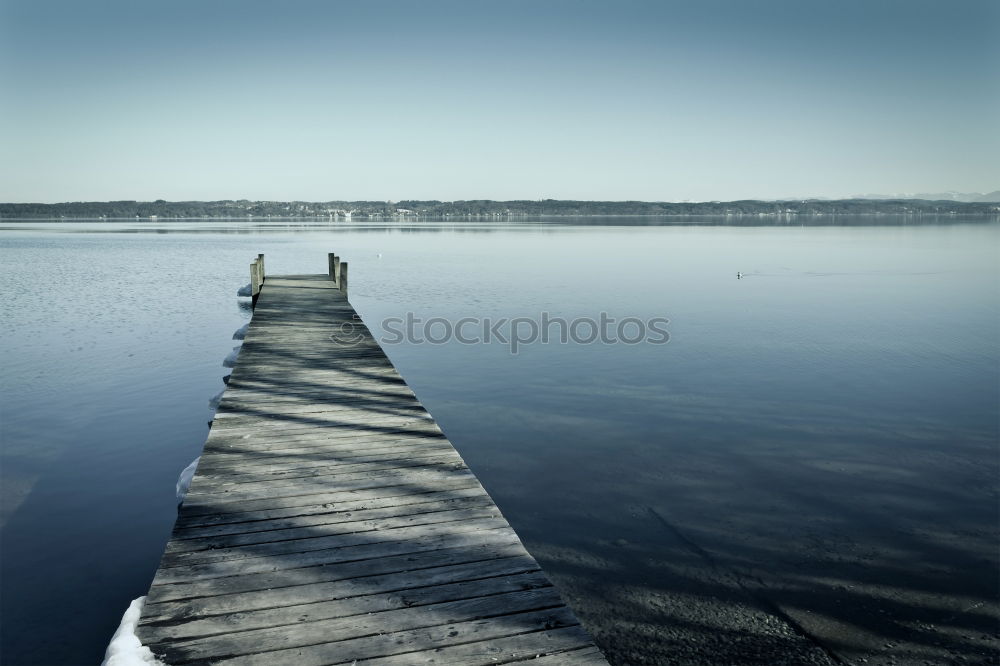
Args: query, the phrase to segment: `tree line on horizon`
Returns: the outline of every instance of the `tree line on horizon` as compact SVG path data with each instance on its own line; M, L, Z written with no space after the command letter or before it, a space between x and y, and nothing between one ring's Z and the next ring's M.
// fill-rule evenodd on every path
M39 203L0 203L0 218L58 219L63 218L113 219L134 218L240 218L257 217L298 218L340 216L349 211L353 218L428 217L585 216L637 216L710 215L714 216L807 215L866 215L961 214L965 215L1000 214L1000 204L987 202L969 202L898 199L789 200L781 201L746 200L723 202L656 202L634 201L526 200L505 201L477 200L445 202L434 200L368 201L329 201L325 202L228 200L170 202L163 199L149 202L134 201Z

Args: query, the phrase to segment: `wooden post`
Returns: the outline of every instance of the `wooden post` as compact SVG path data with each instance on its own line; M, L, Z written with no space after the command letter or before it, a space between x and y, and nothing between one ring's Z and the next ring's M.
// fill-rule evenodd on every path
M260 282L263 283L265 279L265 275L264 254L258 254L259 274Z
M342 263L340 257L335 255L334 258L334 266L333 279L338 288L340 287L340 283L341 267Z
M260 290L259 269L259 260L254 260L250 265L250 277L252 305L255 305L259 295Z
M328 270L329 276L331 280L335 281L335 272L334 268L336 257L335 253L328 253Z
M348 262L338 262L338 269L339 277L338 286L342 293L347 297L348 287Z

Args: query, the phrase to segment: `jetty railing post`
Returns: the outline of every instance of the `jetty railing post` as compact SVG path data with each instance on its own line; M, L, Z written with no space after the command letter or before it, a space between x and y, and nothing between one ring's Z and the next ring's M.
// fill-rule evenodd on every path
M258 299L263 281L263 269L262 260L259 256L258 259L254 260L250 265L251 290L252 306L255 306Z
M339 290L346 296L348 291L348 262L339 262L338 267L339 278L338 283Z
M328 253L328 270L329 276L331 280L335 281L335 272L334 268L336 257L335 253Z
M335 255L334 258L333 272L332 276L333 280L338 288L340 287L341 265L342 265L341 258Z
M258 256L258 260L259 278L261 283L263 283L265 279L265 273L264 254L260 253Z

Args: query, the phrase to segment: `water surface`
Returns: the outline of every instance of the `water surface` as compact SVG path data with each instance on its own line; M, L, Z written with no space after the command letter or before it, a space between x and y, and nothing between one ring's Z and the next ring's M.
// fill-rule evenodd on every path
M332 250L351 262L351 300L369 324L396 316L465 317L669 317L670 344L663 345L528 345L513 356L506 345L387 344L386 351L609 655L620 663L827 663L831 656L874 663L992 659L997 644L998 408L1000 402L1000 224L955 220L934 224L729 227L669 224L662 220L573 220L519 224L162 222L49 224L5 222L0 234L3 298L2 467L2 652L4 663L96 663L130 599L145 594L175 515L176 474L200 452L234 332L250 315L235 297L257 252L266 252L268 273L321 273Z

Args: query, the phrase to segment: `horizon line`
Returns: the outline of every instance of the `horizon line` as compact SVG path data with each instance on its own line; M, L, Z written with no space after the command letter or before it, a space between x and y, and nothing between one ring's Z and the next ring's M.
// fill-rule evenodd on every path
M657 204L709 204L749 202L806 202L819 201L828 202L865 200L870 201L914 200L925 201L947 201L951 203L992 203L992 201L964 201L956 199L927 198L919 194L861 195L838 197L825 197L821 196L803 197L678 200L634 199L598 199L546 198L497 199L481 198L457 199L410 198L392 199L255 199L243 197L237 198L197 199L125 199L38 201L0 201L0 205L45 205L131 203L156 204L239 202L322 203L385 203L394 204L402 202L434 202L446 204L474 202L513 203L531 202L632 203ZM991 192L966 192L948 191L934 194L951 194L965 196L982 196L1000 193L1000 189Z

